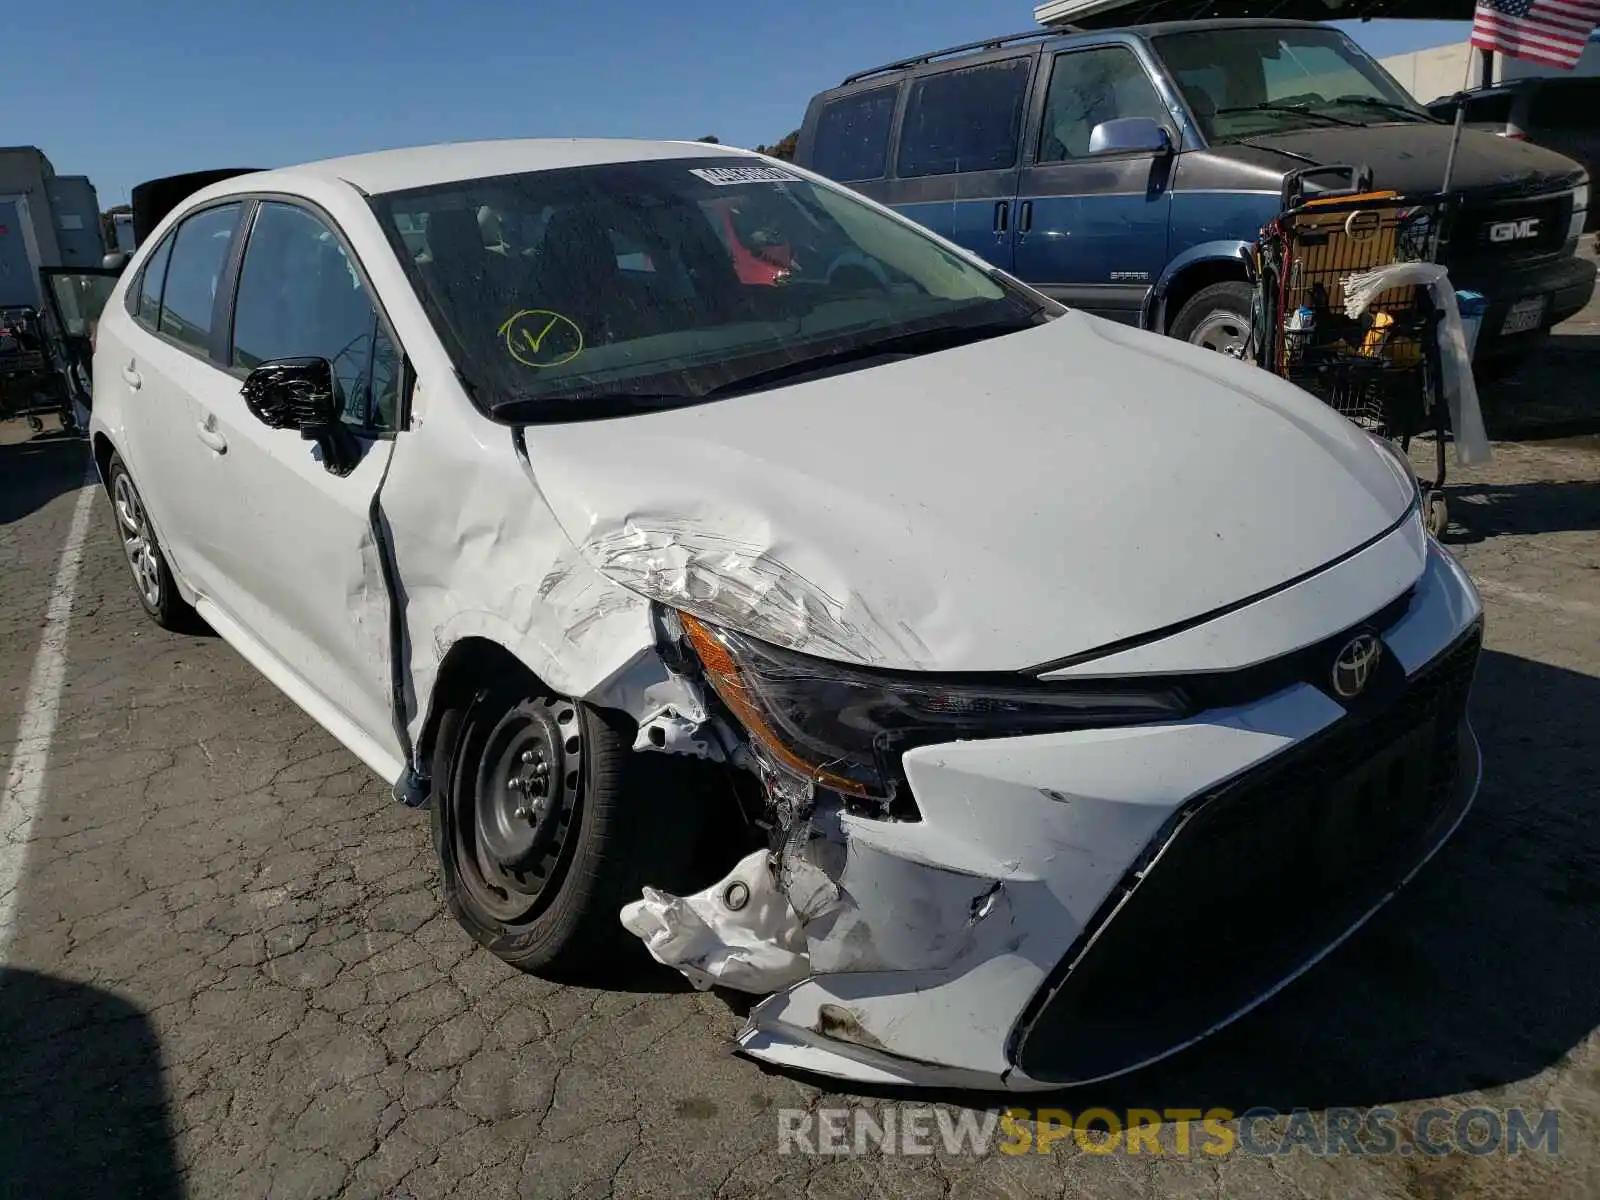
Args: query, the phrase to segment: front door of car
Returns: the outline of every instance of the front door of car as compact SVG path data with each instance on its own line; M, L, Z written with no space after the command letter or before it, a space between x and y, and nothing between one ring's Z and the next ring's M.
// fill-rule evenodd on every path
M886 202L904 215L1006 270L1011 269L1018 154L1027 95L1036 56L1030 52L923 75L911 81L895 157L895 178L885 186Z
M200 425L213 444L210 460L214 502L205 518L219 563L215 602L282 665L365 734L398 754L390 718L389 606L381 559L372 531L371 509L395 435L402 374L397 345L352 252L324 216L295 204L275 200L259 203L250 219L239 272L225 368L213 373L213 385L198 397ZM271 429L248 410L240 390L250 370L266 361L318 356L331 361L354 465L343 475L330 470L317 444L292 429Z
M41 269L42 289L51 320L59 365L66 373L73 399L87 410L92 406L92 361L96 330L103 310L121 272L114 268L52 268Z
M1101 123L1121 118L1147 118L1167 128L1175 151L1178 139L1172 114L1157 92L1141 60L1127 44L1114 44L1061 52L1043 66L1050 71L1032 163L1023 169L1019 186L1014 274L1062 302L1130 323L1136 322L1145 297L1166 264L1175 152L1132 151L1091 152L1091 135Z

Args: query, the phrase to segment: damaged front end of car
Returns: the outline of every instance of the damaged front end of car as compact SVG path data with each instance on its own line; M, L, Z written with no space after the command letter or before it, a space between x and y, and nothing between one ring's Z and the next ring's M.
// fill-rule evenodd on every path
M1312 965L1382 905L1450 835L1474 796L1480 767L1464 709L1480 645L1477 618L1459 611L1457 570L1436 550L1417 585L1365 621L1392 647L1382 686L1361 704L1337 704L1319 681L1352 633L1347 629L1266 667L1214 676L1055 680L1022 673L952 675L886 670L812 657L654 602L660 654L673 677L704 700L691 740L738 777L746 822L764 835L721 881L689 897L648 890L621 917L655 957L704 989L720 986L763 996L737 1039L742 1052L777 1065L864 1083L1030 1090L1109 1078L1174 1053L1254 1007ZM643 731L641 749L668 749ZM1428 644L1445 627L1453 630L1449 644Z

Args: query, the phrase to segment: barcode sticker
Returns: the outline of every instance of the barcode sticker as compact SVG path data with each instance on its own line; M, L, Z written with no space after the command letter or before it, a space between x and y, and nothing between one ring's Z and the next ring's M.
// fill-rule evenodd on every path
M719 186L753 183L772 183L803 182L799 176L777 168L755 166L749 167L707 168L691 169L691 173L709 183Z

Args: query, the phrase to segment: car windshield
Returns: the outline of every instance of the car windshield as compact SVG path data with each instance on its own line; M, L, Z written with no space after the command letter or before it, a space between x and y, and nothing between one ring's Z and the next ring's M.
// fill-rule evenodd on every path
M462 378L482 409L513 421L568 420L701 401L875 356L918 353L1023 328L1059 314L1060 307L946 250L919 229L877 211L842 189L813 183L794 172L752 160L721 156L609 164L477 179L376 196L373 204Z
M1343 33L1330 28L1229 28L1162 35L1152 39L1153 48L1171 73L1208 141L1226 141L1305 129L1404 122L1431 122L1434 118Z

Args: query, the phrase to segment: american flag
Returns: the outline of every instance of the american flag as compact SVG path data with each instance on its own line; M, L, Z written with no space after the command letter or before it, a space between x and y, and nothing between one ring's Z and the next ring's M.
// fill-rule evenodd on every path
M1471 38L1472 46L1553 67L1570 70L1575 67L1592 33L1600 22L1600 0L1477 0Z

